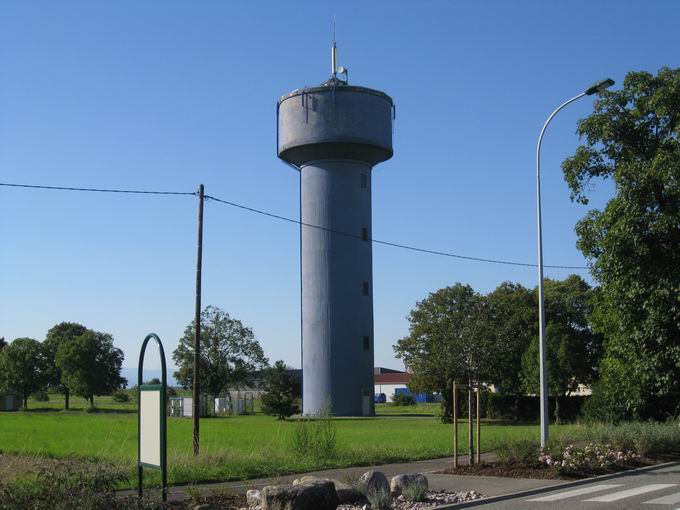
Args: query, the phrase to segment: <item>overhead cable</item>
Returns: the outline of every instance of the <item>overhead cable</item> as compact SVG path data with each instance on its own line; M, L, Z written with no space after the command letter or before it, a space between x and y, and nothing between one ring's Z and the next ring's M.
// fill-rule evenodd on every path
M340 231L317 225L306 223L296 219L276 214L219 198L211 195L205 195L205 199L210 200L261 215L295 224L326 231L336 234L378 244L416 252L478 262L525 267L537 267L537 264L469 256L418 247L375 239L366 239L361 235ZM132 194L163 195L190 195L197 196L196 192L163 191L151 190L106 189L92 188L37 185L10 183L0 183L0 186L8 187L51 190ZM583 266L553 265L544 265L544 267L555 269L585 270L589 267Z

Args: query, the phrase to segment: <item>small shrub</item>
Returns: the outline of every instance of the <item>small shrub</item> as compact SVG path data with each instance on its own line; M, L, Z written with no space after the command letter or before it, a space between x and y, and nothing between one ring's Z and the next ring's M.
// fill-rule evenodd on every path
M33 399L37 402L46 402L50 401L48 393L44 391L39 391L32 395Z
M115 490L118 484L127 481L128 477L124 473L100 466L96 466L89 470L75 467L69 464L65 464L59 469L41 468L35 476L29 479L25 478L0 488L0 510L19 509L46 510L66 510L75 508L92 509L116 509L121 507L121 502L117 499Z
M195 485L191 484L186 487L185 491L189 496L191 500L194 505L201 505L204 501L203 493L200 487Z
M398 406L409 406L416 405L415 397L411 394L394 394L392 400L392 404Z
M115 391L112 395L112 399L114 402L121 403L126 403L130 401L131 399L129 393L123 390L117 390L119 391Z
M410 483L405 485L402 489L402 493L408 500L416 502L421 502L426 500L427 488L423 484L417 483Z
M369 491L366 496L370 504L372 509L381 510L388 510L391 508L391 504L392 500L390 492L383 489L375 489Z
M638 456L631 451L613 450L610 445L603 445L591 443L583 448L578 448L571 445L554 453L542 451L538 459L539 463L554 468L559 474L576 475L589 475L607 472L617 467L623 467L636 460Z
M304 417L296 422L292 438L292 448L298 454L304 456L315 456L326 459L330 458L336 452L336 439L337 431L330 412L330 405L326 404L318 416L312 417Z
M540 445L536 441L526 438L521 438L502 442L495 445L493 449L496 455L498 464L505 465L517 464L529 467L537 465L540 451Z

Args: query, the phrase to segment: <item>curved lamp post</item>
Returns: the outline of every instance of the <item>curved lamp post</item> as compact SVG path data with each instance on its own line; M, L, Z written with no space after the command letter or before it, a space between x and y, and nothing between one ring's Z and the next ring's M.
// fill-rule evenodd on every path
M540 173L540 161L541 145L546 128L557 113L571 103L587 95L592 95L603 91L615 83L612 79L607 78L592 85L583 92L563 103L549 115L541 131L538 140L536 155L537 214L538 244L538 268L539 290L539 341L540 363L540 413L541 435L541 447L545 447L548 437L548 400L546 354L547 341L545 331L545 315L544 290L542 232Z

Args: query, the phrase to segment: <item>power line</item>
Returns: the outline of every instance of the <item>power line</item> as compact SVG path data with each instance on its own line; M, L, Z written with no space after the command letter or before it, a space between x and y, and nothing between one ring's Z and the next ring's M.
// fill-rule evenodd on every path
M417 252L473 261L506 265L526 267L537 267L536 264L518 262L467 256L446 252L427 249L375 239L365 239L360 235L350 233L336 230L321 226L307 223L291 218L275 214L218 198L207 194L205 198L211 200L244 210L284 221L333 233L362 240L370 241L374 243L403 249ZM543 265L547 268L580 270L589 269L585 266Z
M317 225L306 223L296 219L276 214L222 199L209 195L205 195L205 199L210 200L261 215L299 225L326 231L336 234L378 244L416 252L478 262L524 267L537 267L536 264L469 256L435 250L426 249L408 245L374 239L366 239L361 235L340 231ZM90 188L20 184L14 183L0 183L0 186L18 188L91 192L131 194L166 195L188 195L197 196L196 192L161 191L153 190L102 189L98 188ZM543 265L547 268L577 270L585 270L589 267L583 266L551 265Z
M149 190L136 190L114 189L83 188L77 187L50 186L42 185L14 184L16 183L0 183L0 186L8 187L38 189L72 191L93 192L114 193L139 194L164 195L196 195L196 192L157 191Z

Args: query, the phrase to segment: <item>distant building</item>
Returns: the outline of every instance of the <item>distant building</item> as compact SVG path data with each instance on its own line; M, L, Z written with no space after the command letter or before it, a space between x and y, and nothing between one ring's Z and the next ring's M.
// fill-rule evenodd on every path
M374 392L376 395L385 394L386 402L392 402L395 394L408 392L409 395L410 393L406 385L410 382L411 376L409 373L382 367L375 367L374 372Z

